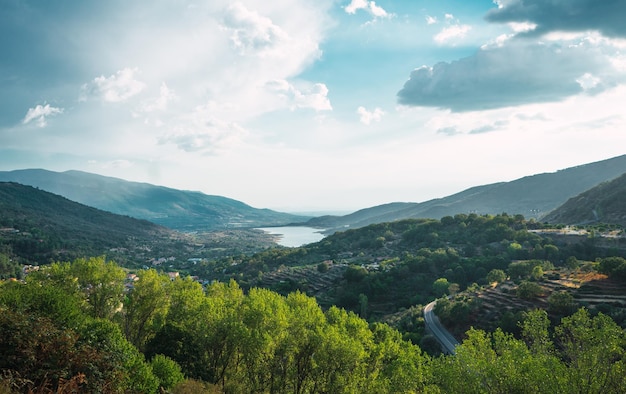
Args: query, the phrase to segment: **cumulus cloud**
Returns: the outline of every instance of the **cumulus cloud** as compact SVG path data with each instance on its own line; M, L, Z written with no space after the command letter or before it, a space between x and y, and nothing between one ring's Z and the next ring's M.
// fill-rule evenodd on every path
M488 21L501 23L510 22L527 22L536 24L536 28L532 30L529 34L542 34L552 31L578 31L593 30L601 32L604 36L615 37L626 37L626 23L624 23L624 15L626 15L626 2L621 0L578 0L574 1L570 0L549 1L541 0L497 0L498 8L491 10L486 17Z
M467 25L456 24L451 26L443 28L439 33L434 36L434 40L439 44L444 44L449 42L455 39L464 38L469 31L471 30L471 26Z
M224 25L231 33L230 39L233 44L242 54L251 53L265 53L269 51L279 43L288 39L288 34L285 32L270 19L246 8L243 4L237 2L228 8L223 21Z
M332 110L332 106L327 96L329 91L326 85L322 83L316 83L312 86L306 89L298 89L297 87L285 80L275 80L267 83L266 87L269 91L277 93L283 100L287 101L289 106L292 110L298 108L308 108L320 111Z
M382 109L377 107L372 111L368 111L365 107L361 106L357 108L357 113L360 117L360 122L366 125L369 125L373 122L379 122L382 118L385 113Z
M424 66L414 70L398 95L399 102L406 105L448 108L454 111L480 110L519 105L527 103L557 101L569 96L583 92L586 85L588 93L598 93L615 86L625 78L615 68L611 62L611 57L606 49L588 42L582 42L577 45L567 45L555 43L534 43L520 40L502 46L482 48L473 55L450 63L442 62L430 67Z
M122 102L138 94L145 88L145 84L134 77L138 72L138 68L125 68L118 71L114 74L108 77L101 76L94 78L91 82L84 84L81 88L80 100L83 101L93 98L99 98L107 102Z
M52 116L60 114L63 112L63 108L51 107L48 103L44 105L38 105L32 108L29 108L22 122L23 124L27 124L33 122L39 127L44 128L47 124L47 119L45 118Z
M471 29L471 26L465 24L461 24L459 20L455 18L453 14L446 13L444 16L447 26L443 28L440 32L433 37L436 43L440 45L451 43L453 43L458 40L464 38ZM427 19L428 24L431 24L429 20ZM435 19L433 23L437 23Z
M221 153L229 150L234 146L240 143L246 133L245 129L235 122L223 120L218 118L213 114L214 110L214 105L211 102L207 105L196 107L192 113L184 118L169 132L161 136L159 140L160 144L173 144L179 149L186 152L197 152L202 154L211 155Z
M163 111L167 110L169 103L178 100L179 98L172 89L171 89L163 82L160 87L158 96L145 102L142 107L142 111L145 112Z
M349 14L355 14L359 10L363 10L367 12L371 15L376 18L388 18L393 15L389 13L381 7L376 4L375 1L361 0L351 0L350 4L344 7L345 12Z

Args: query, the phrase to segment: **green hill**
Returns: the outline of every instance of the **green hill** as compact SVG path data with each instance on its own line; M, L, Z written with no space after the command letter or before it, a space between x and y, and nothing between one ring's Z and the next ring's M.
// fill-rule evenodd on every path
M118 214L144 219L175 229L192 231L231 228L242 228L283 225L303 221L310 218L263 209L254 208L239 201L224 197L204 194L200 192L184 191L143 183L134 182L77 171L55 172L38 169L28 169L0 173L0 181L10 181L32 186L60 195L82 204Z
M529 219L538 219L561 205L571 198L603 182L611 180L626 172L626 154L610 159L565 169L552 173L545 173L525 177L512 181L474 187L449 196L418 203L393 203L364 209L345 216L327 216L311 219L307 224L329 229L328 233L349 228L357 228L372 224L412 218L428 218L439 219L445 216L453 216L457 214L499 214L505 212L509 214L520 214Z
M144 246L175 237L175 233L166 228L147 221L114 214L85 206L62 197L33 187L10 182L0 182L0 246L9 247L12 253L28 262L44 263L53 260L85 255L100 255L112 248L133 248L140 245Z
M569 199L566 203L545 216L541 220L549 223L573 225L602 223L609 224L615 224L626 228L626 172L623 175L611 181L603 183L587 191Z

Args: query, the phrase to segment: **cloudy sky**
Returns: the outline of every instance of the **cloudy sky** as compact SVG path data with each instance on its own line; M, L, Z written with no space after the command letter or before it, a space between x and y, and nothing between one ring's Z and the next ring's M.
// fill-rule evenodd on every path
M335 0L155 0L151 1L93 0L7 0L0 3L0 170L39 168L62 171L71 169L230 197L254 206L289 211L349 211L394 201L418 202L449 195L473 186L511 180L626 154L626 3L622 0Z

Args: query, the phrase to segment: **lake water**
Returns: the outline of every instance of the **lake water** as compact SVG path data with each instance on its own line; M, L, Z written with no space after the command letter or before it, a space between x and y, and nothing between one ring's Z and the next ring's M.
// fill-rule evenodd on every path
M321 229L301 226L297 226L293 227L274 227L258 228L270 234L280 236L277 242L280 245L288 247L298 247L307 244L317 242L323 239L325 236L320 233Z

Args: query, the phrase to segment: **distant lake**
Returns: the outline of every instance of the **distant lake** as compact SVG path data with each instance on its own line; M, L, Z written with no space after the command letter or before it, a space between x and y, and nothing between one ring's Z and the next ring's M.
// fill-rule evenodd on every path
M301 226L297 226L295 227L273 227L257 228L272 235L276 235L280 236L277 242L280 245L288 247L298 247L307 244L317 242L323 239L325 236L320 233L321 229Z

